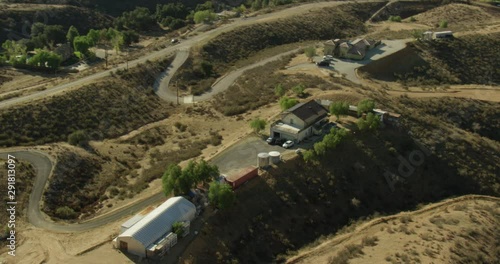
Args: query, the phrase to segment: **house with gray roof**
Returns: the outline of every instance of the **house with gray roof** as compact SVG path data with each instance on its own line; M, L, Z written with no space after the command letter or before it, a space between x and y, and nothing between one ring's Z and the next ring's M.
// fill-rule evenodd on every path
M270 133L271 137L292 140L296 142L299 142L306 138L321 132L320 124L326 123L329 111L324 106L312 99L310 102L300 103L289 109L282 112L280 120L271 125Z

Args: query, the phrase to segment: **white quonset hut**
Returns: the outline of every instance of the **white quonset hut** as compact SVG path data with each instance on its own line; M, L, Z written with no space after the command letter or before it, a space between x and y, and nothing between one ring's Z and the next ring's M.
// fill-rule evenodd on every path
M147 256L147 249L164 240L170 233L172 229L172 225L176 222L182 222L191 221L195 218L196 208L194 204L182 197L172 197L156 208L148 214L127 229L116 238L115 246L130 253L143 257Z

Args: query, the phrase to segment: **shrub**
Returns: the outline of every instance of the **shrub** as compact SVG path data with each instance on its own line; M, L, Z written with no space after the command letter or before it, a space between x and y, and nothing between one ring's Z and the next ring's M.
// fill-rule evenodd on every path
M445 20L444 20L440 22L439 25L440 28L447 28L448 26L448 22Z
M401 22L402 20L400 16L390 16L388 20L392 22Z
M56 216L62 219L72 219L76 217L77 215L73 209L68 207L69 206L64 206L56 209Z
M89 139L88 136L85 131L81 130L77 130L69 135L68 138L68 143L75 146L77 145L79 146L83 146L87 144Z
M280 97L279 103L282 110L286 110L294 106L299 103L297 99L291 98L289 98L285 96L281 98Z
M250 122L250 127L253 129L255 133L258 133L264 129L267 123L266 121L258 117L254 119Z

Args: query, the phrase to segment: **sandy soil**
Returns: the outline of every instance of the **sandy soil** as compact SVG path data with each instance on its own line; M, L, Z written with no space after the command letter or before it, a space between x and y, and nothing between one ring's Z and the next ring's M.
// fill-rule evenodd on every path
M330 238L311 249L306 249L293 258L289 259L288 263L327 263L348 245L360 245L365 237L376 237L374 245L364 245L362 249L363 253L356 257L351 257L348 263L382 263L395 261L398 263L405 259L410 260L410 263L452 263L450 249L454 247L456 243L461 243L468 240L463 234L472 230L486 229L493 228L499 224L500 219L496 218L500 210L500 199L492 197L470 196L464 196L427 206L420 210L408 213L402 213L392 216L378 218L371 221L357 226L354 232L340 235ZM475 241L480 244L486 241ZM491 234L493 240L495 235Z

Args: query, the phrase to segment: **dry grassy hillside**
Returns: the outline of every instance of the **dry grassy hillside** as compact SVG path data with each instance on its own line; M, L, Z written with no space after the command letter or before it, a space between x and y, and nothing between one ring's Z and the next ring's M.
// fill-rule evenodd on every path
M35 170L30 164L23 162L16 162L16 173L15 190L17 205L16 216L19 220L23 216L25 216L25 210L28 206L28 201L32 186L33 181L35 177ZM9 216L6 210L8 206L6 202L9 201L7 194L8 186L7 175L7 163L5 159L0 159L0 187L3 191L0 207L1 212L0 217L1 224L0 235L0 247L1 245L0 253L2 253L8 248L4 245L7 245L7 232L11 229L7 229L8 218ZM19 222L17 225L19 229Z
M378 218L366 223L360 223L347 229L354 230L348 233L317 241L318 246L309 247L301 251L298 256L293 257L286 263L327 263L331 264L352 263L473 263L497 263L500 252L500 199L481 196L465 196L439 203L426 206L418 211L403 213L393 216Z
M437 7L426 12L421 13L412 17L419 23L434 27L442 21L448 21L448 26L452 29L462 30L477 25L485 26L490 22L498 18L500 11L496 10L493 8L487 8L456 3L458 4L450 4Z
M496 84L500 83L500 56L497 55L500 53L500 33L491 33L493 34L483 35L474 34L458 37L452 40L421 41L417 41L410 43L408 48L376 61L358 69L362 73L366 73L369 78L391 81L397 80L407 85L421 86L426 85L451 84Z
M36 22L41 22L50 25L62 25L66 31L72 25L76 27L80 33L85 34L90 28L104 28L112 25L112 18L97 11L77 6L45 5L0 4L0 28L4 29L0 31L0 44L9 39L19 39L20 36L23 37L30 33L30 26ZM29 23L26 29L25 20Z
M497 171L499 143L479 136L462 129L451 120L444 122L434 113L426 113L423 109L430 107L405 98L399 107L408 107L403 116L415 115L402 123L410 131L385 128L375 135L357 132L323 157L317 163L307 164L299 156L265 172L258 178L253 180L237 191L238 200L234 208L226 212L219 212L207 219L207 224L185 254L185 263L208 263L223 261L262 263L281 262L289 255L323 235L333 234L350 222L381 215L388 215L407 210L414 210L419 204L434 202L450 197L468 194L487 194L496 196L500 194L500 179ZM440 103L449 107L458 107L460 111L467 111L468 106L445 101ZM407 163L410 158L418 165L401 168L404 159ZM343 121L343 125L352 126L349 121ZM482 124L489 119L476 120ZM477 103L478 108L486 107ZM417 150L420 156L415 157Z
M126 133L151 122L167 118L173 111L171 105L158 98L152 89L156 76L170 64L171 58L158 62L150 62L145 65L140 65L128 72L122 71L114 77L68 92L63 95L46 99L22 106L18 106L4 111L0 114L0 121L3 125L0 137L0 146L29 145L37 145L51 142L66 141L69 134L77 130L85 130L94 139L112 138Z

